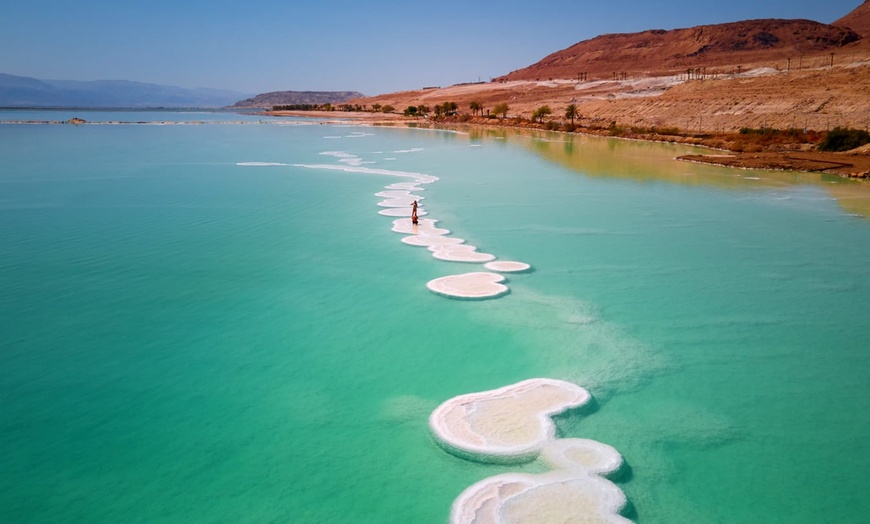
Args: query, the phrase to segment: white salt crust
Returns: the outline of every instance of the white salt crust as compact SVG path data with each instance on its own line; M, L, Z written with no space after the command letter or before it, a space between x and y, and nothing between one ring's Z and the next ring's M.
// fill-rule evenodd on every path
M493 390L457 396L441 404L430 416L429 424L434 436L446 449L464 454L472 454L479 460L499 462L506 460L531 460L538 456L545 445L555 437L555 425L550 417L563 411L583 405L590 399L590 395L584 388L568 382L544 378L535 378ZM504 278L500 275L490 273L470 273L466 275L486 275ZM493 279L486 282L500 282Z
M451 507L450 522L454 524L541 523L569 523L626 524L632 522L618 513L626 504L625 496L617 486L604 478L594 475L561 471L554 471L538 475L515 473L502 474L484 479L463 491Z
M483 264L485 268L491 271L504 272L521 272L529 270L532 267L526 263L515 261L493 261Z
M383 207L410 208L413 202L418 199L414 197L408 197L404 198L396 198L386 199L381 201L376 205ZM422 208L423 207L418 207L418 216Z
M402 238L402 242L409 245L416 246L427 247L460 244L464 242L464 239L439 235L422 234L420 235L410 236Z
M478 252L476 247L468 244L449 244L447 245L434 245L429 248L432 252L434 258L445 261L478 263L491 261L497 258L491 254Z
M394 183L386 186L385 189L390 190L395 190L418 191L424 191L425 188L420 187L418 183L404 182L399 183Z
M439 180L437 177L420 173L408 172L366 167L362 167L357 165L315 164L293 164L294 167L300 167L314 169L331 170L355 173L381 175L409 178L421 184L427 184ZM353 155L348 155L346 161L353 162Z
M424 200L426 197L416 196L409 190L385 190L377 193L374 195L376 196L388 199L403 198L411 197L412 201L415 200Z
M408 206L403 205L400 207L389 207L379 211L380 215L395 217L410 217L412 214L412 209ZM417 211L418 216L425 216L428 214L421 206ZM409 221L410 224L410 218Z
M543 474L508 473L481 480L463 491L451 506L450 523L473 523L477 524L515 522L555 523L572 522L611 524L626 524L632 522L619 514L627 499L617 486L601 476L618 470L623 462L620 454L611 446L589 439L556 439L552 415L586 403L591 397L586 390L572 383L552 379L536 378L494 390L455 397L440 405L429 418L430 428L443 447L455 454L489 462L506 462L513 459L529 460L539 455L554 470Z
M408 235L446 235L450 233L450 230L435 227L436 219L420 219L418 225L413 225L410 218L404 218L393 221L392 231Z
M434 279L427 283L427 288L433 293L450 298L473 299L482 299L499 297L508 293L509 289L504 285L500 283L504 280L503 276L495 273L481 272L472 272L463 274L446 276Z
M591 474L604 475L616 472L623 465L623 459L620 453L612 446L590 439L571 438L567 439L556 439L543 448L540 457L554 469L583 471Z

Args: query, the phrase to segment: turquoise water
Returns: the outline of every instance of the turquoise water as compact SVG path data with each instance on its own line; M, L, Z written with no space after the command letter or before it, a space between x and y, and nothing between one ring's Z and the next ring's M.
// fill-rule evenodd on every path
M0 125L0 491L0 522L445 522L454 497L479 479L507 471L541 471L541 465L493 466L464 461L442 451L429 437L426 418L438 404L456 395L494 388L537 376L571 380L591 390L596 406L558 418L560 435L593 438L619 449L629 466L617 480L631 502L628 515L637 522L865 522L870 511L870 454L864 441L870 429L868 274L870 221L860 216L870 200L865 185L806 174L736 171L672 161L685 147L601 139L486 131L467 133L310 125L122 126ZM510 295L493 301L455 301L428 293L425 282L441 276L479 269L481 265L438 261L422 248L403 245L374 194L401 177L298 166L340 163L327 150L355 155L366 168L437 175L421 194L430 218L500 259L528 261L535 271L509 276Z

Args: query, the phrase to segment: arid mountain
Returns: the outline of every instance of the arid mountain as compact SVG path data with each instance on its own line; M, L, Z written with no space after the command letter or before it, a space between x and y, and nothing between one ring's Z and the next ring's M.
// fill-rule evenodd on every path
M786 68L797 67L804 56L814 56L836 51L846 45L861 39L860 35L851 29L805 20L763 19L670 30L650 30L639 33L602 35L579 43L550 55L535 64L500 77L494 81L576 79L585 72L588 80L617 78L629 76L658 76L683 72L690 68L706 68L707 72L729 72L755 65Z
M446 102L456 103L460 113L472 114L472 102L484 116L500 103L510 106L506 116L529 119L536 109L546 105L553 111L547 121L563 121L566 107L573 103L579 111L581 124L595 126L611 125L671 127L687 131L735 131L743 127L805 127L822 130L837 126L865 128L870 124L870 41L866 23L870 18L870 1L866 1L832 25L802 20L758 20L684 29L600 36L553 54L538 63L490 82L387 94L347 101L361 106L391 105L401 111L406 107L424 105L432 108Z
M831 24L838 27L843 27L848 28L865 38L870 37L870 0L865 0L861 5L850 13Z
M266 108L270 109L277 105L296 105L339 104L353 98L358 98L364 96L362 93L345 91L326 92L312 91L279 91L260 94L254 97L239 101L231 106L233 108Z

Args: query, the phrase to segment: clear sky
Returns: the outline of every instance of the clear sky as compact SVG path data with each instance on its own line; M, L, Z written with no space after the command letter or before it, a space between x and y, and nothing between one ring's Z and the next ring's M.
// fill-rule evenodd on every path
M759 18L803 18L830 23L859 6L863 0L488 0L437 0L432 2L367 0L21 0L0 6L0 73L48 79L87 80L123 79L179 86L229 89L253 94L281 90L353 90L369 95L489 79L529 65L558 50L601 34L675 28Z

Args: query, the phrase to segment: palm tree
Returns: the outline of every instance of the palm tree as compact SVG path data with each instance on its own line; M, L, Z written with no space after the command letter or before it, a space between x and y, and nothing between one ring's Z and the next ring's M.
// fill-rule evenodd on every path
M580 116L580 114L576 104L572 103L567 106L565 112L565 117L571 119L571 124L573 127L575 118Z
M475 115L480 111L482 110L482 107L480 103L476 101L472 101L470 104L470 109L472 110L472 114Z

